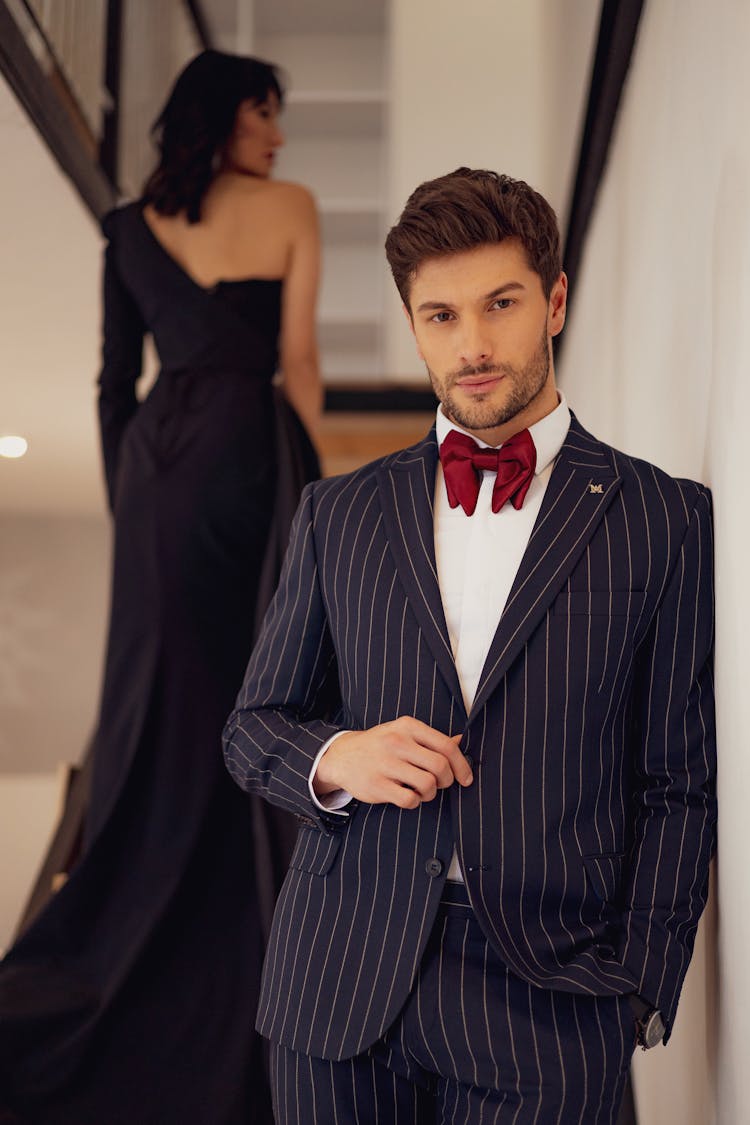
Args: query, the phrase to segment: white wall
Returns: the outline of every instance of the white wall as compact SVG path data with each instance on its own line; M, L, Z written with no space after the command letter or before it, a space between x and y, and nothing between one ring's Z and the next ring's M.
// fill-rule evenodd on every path
M745 573L750 544L747 492L747 420L750 416L750 207L750 144L746 117L750 99L750 6L733 0L651 0L645 5L638 43L613 150L594 219L566 334L560 380L583 423L606 439L675 473L703 480L713 488L716 532L717 616L716 670L719 750L718 950L719 986L715 992L713 954L716 936L712 918L706 920L670 1047L637 1058L636 1081L641 1125L670 1120L685 1125L743 1125L750 1120L750 881L748 877L750 765L747 743L750 720L750 590Z
M567 210L568 190L578 142L578 125L589 74L590 51L598 24L599 0L464 0L459 7L451 0L413 0L392 3L388 196L389 222L395 222L410 194L419 183L464 165L490 168L526 180L543 193L559 213ZM395 377L424 377L390 281L386 349L386 371Z
M20 433L30 442L27 456L17 461L0 460L0 511L95 512L102 509L103 493L95 426L95 380L98 366L100 262L101 238L94 220L24 114L4 79L0 76L0 142L4 159L0 182L0 244L3 253L0 274L0 433Z

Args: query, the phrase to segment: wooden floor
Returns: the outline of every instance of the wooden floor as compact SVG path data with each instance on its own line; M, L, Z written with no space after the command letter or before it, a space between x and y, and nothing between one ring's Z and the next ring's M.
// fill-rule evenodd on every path
M318 445L322 459L324 475L331 476L351 471L377 458L411 445L422 438L433 424L435 416L433 412L378 413L374 412L329 412L324 414L320 428Z

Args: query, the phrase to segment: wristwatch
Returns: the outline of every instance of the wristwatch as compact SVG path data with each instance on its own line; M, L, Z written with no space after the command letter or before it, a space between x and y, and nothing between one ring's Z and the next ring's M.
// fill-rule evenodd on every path
M661 1043L664 1037L666 1030L660 1011L649 1004L636 994L629 994L628 999L636 1019L636 1044L645 1051Z

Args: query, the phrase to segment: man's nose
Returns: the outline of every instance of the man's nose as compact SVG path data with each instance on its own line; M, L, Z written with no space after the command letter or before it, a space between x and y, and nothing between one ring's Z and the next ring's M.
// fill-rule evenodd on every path
M478 321L465 321L463 325L463 334L460 343L460 359L466 365L476 366L487 362L491 359L493 352L491 337L485 326Z

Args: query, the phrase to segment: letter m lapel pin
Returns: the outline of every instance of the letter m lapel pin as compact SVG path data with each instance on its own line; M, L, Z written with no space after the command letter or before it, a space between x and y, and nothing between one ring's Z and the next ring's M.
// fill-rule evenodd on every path
M603 494L603 485L600 483L589 483L589 489L590 493L595 494Z

